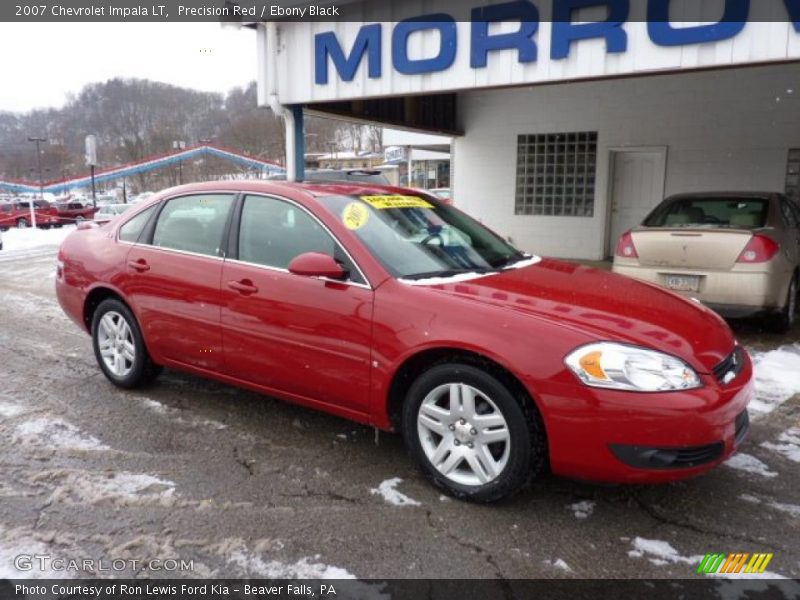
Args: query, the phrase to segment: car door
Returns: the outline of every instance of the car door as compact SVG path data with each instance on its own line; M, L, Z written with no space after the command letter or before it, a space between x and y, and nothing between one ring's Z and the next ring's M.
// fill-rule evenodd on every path
M373 292L363 275L342 247L311 213L293 201L257 195L247 195L243 199L233 226L231 256L225 260L222 278L222 325L226 372L231 376L298 399L312 400L362 413L368 413ZM292 274L288 270L289 261L306 252L322 252L334 256L350 273L346 281L332 281Z
M211 371L220 371L223 361L220 322L221 299L220 291L225 239L234 202L234 194L205 193L174 197L162 203L155 218L150 220L127 256L127 268L123 292L133 305L151 352L156 360L163 359Z

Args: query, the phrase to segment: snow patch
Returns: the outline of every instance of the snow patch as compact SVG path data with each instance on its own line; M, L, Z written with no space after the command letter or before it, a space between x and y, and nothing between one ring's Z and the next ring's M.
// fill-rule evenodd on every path
M5 258L15 257L27 253L24 251L36 250L50 248L54 249L60 245L66 237L76 229L74 225L69 225L57 228L47 230L30 228L23 229L13 228L3 234L3 249L0 257Z
M779 474L769 470L768 466L756 457L741 452L737 452L723 464L729 467L746 472L760 475L764 477L775 477Z
M264 559L260 554L250 554L243 550L237 550L230 555L228 563L239 567L243 572L244 576L252 577L282 579L356 579L355 575L342 568L328 565L318 562L313 562L319 560L319 554L313 558L305 557L294 563L285 563L280 561Z
M42 447L61 450L95 451L110 450L109 446L102 443L95 437L83 434L73 425L58 418L44 417L22 422L16 428L15 442L31 446Z
M677 550L666 541L645 539L637 536L633 539L632 544L634 549L628 552L629 557L639 558L647 556L647 559L653 564L661 566L668 564L682 563L689 564L699 564L704 557L701 555L686 557L680 555Z
M562 570L566 572L573 572L572 568L561 558L553 560L547 559L543 561L544 565L555 568Z
M789 578L767 571L763 573L750 573L743 577L730 577L717 583L717 590L719 597L723 600L738 600L752 598L767 597L771 598L779 596L771 594L763 594L773 588L781 592L784 599L796 599L800 594L800 587L795 581L774 581L767 583L759 580L784 580ZM751 594L747 592L757 592L757 594Z
M596 502L586 500L569 505L567 508L573 511L575 517L579 519L586 519L592 514L594 509L596 505Z
M24 408L18 405L6 402L0 402L0 417L11 418L23 413L26 412Z
M765 352L752 352L751 356L754 367L756 394L756 398L749 404L748 408L756 418L762 415L767 414L800 392L800 343L796 343Z
M145 405L144 406L156 413L161 414L167 414L169 410L167 406L157 401L153 400L149 398L141 398L141 402Z
M420 506L421 503L399 492L396 488L403 480L398 477L383 481L377 488L372 488L369 492L373 495L381 495L387 503L397 506Z
M84 504L110 504L123 506L138 505L157 505L170 506L174 504L175 484L174 482L150 475L123 471L102 473L98 472L68 471L49 471L35 476L30 481L35 484L52 484L54 488L50 500Z
M794 462L800 463L800 428L792 428L779 435L778 440L781 443L763 442L761 446L777 453Z
M784 503L770 500L766 501L763 501L759 498L749 494L741 494L738 499L754 504L763 504L775 510L788 514L794 518L800 518L800 506L792 504Z
M36 567L28 571L19 571L14 566L14 558L20 555L43 555L53 557L52 549L42 542L34 538L27 532L21 529L5 530L0 526L0 579L42 579L57 578L62 579L75 577L71 571L55 571L48 567L49 563L44 563L45 569L39 570L39 562L35 563Z

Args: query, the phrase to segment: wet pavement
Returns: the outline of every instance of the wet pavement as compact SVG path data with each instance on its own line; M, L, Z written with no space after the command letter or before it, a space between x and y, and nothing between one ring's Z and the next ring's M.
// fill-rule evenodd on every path
M342 576L415 578L686 577L693 574L700 557L707 552L774 552L768 571L787 577L800 577L800 484L800 397L796 396L754 422L737 468L723 466L694 480L662 486L604 487L547 477L508 501L490 506L470 505L443 497L414 470L397 435L381 434L377 445L374 430L245 391L167 370L151 389L122 392L106 382L95 363L89 338L61 313L54 296L54 252L33 252L17 260L0 259L0 578L15 576L13 557L37 553L65 559L185 560L191 567L177 573L127 566L123 571L98 571L96 565L72 576L220 576L287 577ZM748 348L763 351L800 342L800 327L786 337L764 333L754 323L736 323L737 336ZM51 576L71 573L32 570L21 576Z

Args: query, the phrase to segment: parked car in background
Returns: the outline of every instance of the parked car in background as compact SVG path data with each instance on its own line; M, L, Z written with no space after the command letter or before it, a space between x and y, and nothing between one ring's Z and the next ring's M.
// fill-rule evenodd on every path
M710 192L672 196L666 199L644 220L643 224L622 235L617 245L613 267L614 272L655 283L686 296L696 298L724 316L732 318L762 316L773 331L784 332L793 326L797 309L798 285L800 278L800 206L782 194L773 193Z
M389 180L383 172L379 170L359 169L306 169L304 173L304 181L313 182L355 182L385 185L389 184ZM286 174L279 174L268 177L269 180L280 181L286 181Z
M31 226L31 216L30 211L31 205L29 200L17 200L7 203L0 203L0 229L8 229L12 227L25 228ZM35 200L33 202L37 228L47 229L60 224L59 214L56 208L51 206L47 201L41 200Z
M165 366L252 389L383 429L402 431L410 454L433 483L456 497L485 502L507 496L546 470L581 479L617 482L662 482L696 475L726 460L742 442L748 429L747 404L754 395L751 361L724 321L708 308L651 285L600 270L523 254L460 210L409 189L365 184L297 184L257 181L218 181L173 188L99 228L80 228L65 239L57 256L56 293L63 310L91 337L98 366L112 384L126 389L145 385Z
M0 251L2 251L3 247L2 231L0 231Z
M86 205L80 202L68 202L55 205L58 211L60 222L62 224L80 223L86 220L91 220L98 209L94 208L91 203Z
M104 221L108 221L119 215L121 215L134 205L130 204L105 204L107 205L100 206L94 216L94 220L99 222Z

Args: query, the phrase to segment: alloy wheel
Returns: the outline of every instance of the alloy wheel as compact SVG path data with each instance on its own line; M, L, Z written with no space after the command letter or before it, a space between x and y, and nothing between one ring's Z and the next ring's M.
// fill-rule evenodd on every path
M446 478L461 485L476 486L484 485L496 479L504 470L509 460L511 445L510 431L504 416L496 404L485 394L476 388L463 383L449 383L434 388L423 400L418 411L417 426L421 446L430 463Z
M103 315L98 324L98 345L101 357L105 365L111 373L118 377L124 377L130 373L133 368L136 355L136 351L133 333L127 321L119 312L109 311Z

